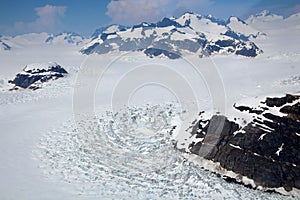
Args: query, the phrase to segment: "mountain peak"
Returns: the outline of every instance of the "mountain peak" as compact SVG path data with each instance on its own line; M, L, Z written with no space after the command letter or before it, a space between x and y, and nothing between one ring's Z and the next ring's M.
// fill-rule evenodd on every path
M219 25L225 25L225 21L222 19L220 19L216 17L211 14L207 14L209 15L204 16L204 18L209 19L211 22L216 23Z
M268 10L265 10L261 11L262 12L255 14L257 15L254 15L254 17L258 18L271 18L269 19L273 18L276 19L274 18L279 19L283 19L283 16L279 15L273 13ZM253 17L253 14L252 16L249 17Z
M99 35L104 34L102 33L108 34L120 31L123 31L127 29L128 27L121 25L116 24L112 24L104 27L101 27L95 30L95 31L91 37L92 39L96 39Z
M259 16L263 17L271 15L271 12L268 10L264 10L259 13L255 15L257 16Z
M214 18L212 14L209 14L205 17L210 18Z
M282 16L274 14L267 10L263 10L263 11L257 14L253 15L252 15L245 21L249 24L252 24L257 22L261 23L262 22L267 22L279 20L283 20L285 18Z
M181 15L178 17L176 18L179 19L183 19L188 20L192 18L200 18L201 16L201 15L191 12L185 12L185 13Z
M234 22L239 22L246 23L244 21L239 18L235 16L230 16L227 21L227 23Z
M158 28L159 27L167 27L169 26L182 27L182 25L173 20L169 18L165 18L167 17L164 18L156 24Z

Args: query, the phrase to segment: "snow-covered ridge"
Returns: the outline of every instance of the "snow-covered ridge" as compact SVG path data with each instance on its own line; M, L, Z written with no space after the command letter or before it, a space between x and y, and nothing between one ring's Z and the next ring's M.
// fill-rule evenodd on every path
M42 70L48 70L57 66L60 66L55 62L49 62L47 63L35 63L29 64L24 67L23 71L26 73L31 72L29 73L34 73L38 72Z
M252 42L248 40L252 37L258 37L260 33L248 26L245 22L239 23L234 23L233 19L227 23L223 20L217 19L210 15L204 16L188 12L177 18L164 18L160 21L156 23L147 23L145 22L129 27L114 25L97 30L94 34L91 42L81 49L82 54L91 54L93 53L104 54L112 52L143 51L150 57L164 55L170 58L174 58L174 54L179 56L189 54L195 54L201 57L216 54L232 54L254 57L263 52ZM165 51L171 52L173 56L169 57Z
M253 23L258 22L256 21L269 22L278 20L282 20L284 19L283 16L278 15L274 14L267 10L263 10L262 12L254 15L252 15L245 21L250 24Z
M250 26L244 21L236 17L232 16L227 21L227 26L231 28L233 30L238 33L246 36L249 37L255 38L262 35L265 35L265 33L262 33L254 28Z
M272 13L270 11L266 10L265 10L260 13L253 15L252 15L247 19L245 20L248 24L252 26L253 25L261 23L277 23L279 26L281 22L282 23L283 23L294 20L298 20L299 22L300 17L300 13L297 13L290 16L286 18L283 17L283 16Z
M72 32L63 32L65 33L61 33L54 35L50 35L45 41L46 43L55 44L60 44L65 43L79 45L83 43L84 43L85 38L82 36L76 33Z
M61 45L68 46L72 45L77 46L84 45L89 40L84 37L76 33L70 32L65 32L57 34L51 34L43 32L41 33L32 33L14 36L15 37L9 36L0 36L0 49L8 50L16 48L26 48L31 46L46 45Z
M95 31L91 37L92 40L96 38L101 34L106 33L106 34L111 33L122 31L126 30L128 27L120 25L114 24L113 25L109 25L109 26L102 27L96 30Z

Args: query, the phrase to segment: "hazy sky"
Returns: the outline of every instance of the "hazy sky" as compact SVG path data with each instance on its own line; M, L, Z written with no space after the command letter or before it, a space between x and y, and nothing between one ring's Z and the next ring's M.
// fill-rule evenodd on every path
M203 15L211 14L216 17L225 19L233 15L242 18L246 18L250 15L261 11L267 9L276 14L287 16L300 11L300 0L37 0L1 0L0 13L0 34L4 34L13 35L32 32L43 32L56 33L66 31L73 31L88 36L92 34L96 28L114 23L129 25L145 21L150 22L154 22L159 20L165 16L177 16L187 11L191 11Z

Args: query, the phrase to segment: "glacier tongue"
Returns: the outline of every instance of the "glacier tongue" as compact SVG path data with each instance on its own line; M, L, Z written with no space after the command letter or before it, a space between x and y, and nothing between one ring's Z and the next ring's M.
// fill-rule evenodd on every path
M60 129L54 130L43 138L34 154L41 162L40 166L46 177L74 185L74 190L70 192L93 198L109 199L113 198L120 199L139 199L144 198L156 199L160 198L175 199L187 198L194 199L211 199L211 197L223 199L242 198L249 198L249 189L235 184L229 184L214 174L186 160L179 151L175 149L170 133L176 124L172 124L172 120L181 114L178 107L172 104L165 105L150 105L142 107L129 108L117 113L108 111L101 116L86 119L75 124L69 121ZM250 191L254 198L257 194L263 199L268 199L268 195L260 191ZM271 198L279 199L282 197L274 193Z

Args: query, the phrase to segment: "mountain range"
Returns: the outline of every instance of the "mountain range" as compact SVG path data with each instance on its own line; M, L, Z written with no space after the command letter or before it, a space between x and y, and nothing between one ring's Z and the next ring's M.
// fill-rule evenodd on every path
M251 38L255 38L263 34L252 28L245 22L236 17L231 17L226 21L215 18L212 15L204 16L188 12L177 18L164 18L160 21L156 23L148 23L144 22L140 24L129 27L114 25L105 28L99 29L93 34L92 41L82 48L81 51L84 54L93 54L91 53L105 54L110 52L131 51L142 51L147 55L151 57L164 55L170 58L177 58L182 55L191 54L196 54L201 57L216 54L232 54L254 57L263 52L251 41Z
M51 34L43 32L41 33L32 33L14 36L15 37L9 36L1 36L0 34L0 49L5 50L12 50L16 48L29 47L27 46L36 45L45 45L43 44L52 45L72 45L79 46L84 44L88 41L85 37L73 32L65 32L57 34Z
M165 18L156 23L149 23L145 22L131 26L124 26L115 24L97 29L89 38L84 37L79 34L71 32L66 32L58 34L38 33L33 33L14 36L16 37L6 36L0 36L0 50L11 50L18 48L26 47L30 45L38 45L42 44L51 45L69 45L78 46L78 50L83 54L104 54L118 52L125 52L140 51L144 53L149 57L162 56L174 59L184 55L195 54L200 57L221 54L227 55L231 54L250 57L254 57L264 52L255 42L255 39L260 39L268 36L262 30L266 22L276 21L281 20L282 22L299 20L300 14L295 14L285 19L281 16L273 14L265 10L258 14L252 15L245 21L233 16L226 20L216 18L211 15L203 16L195 13L187 12L176 18L173 17Z

